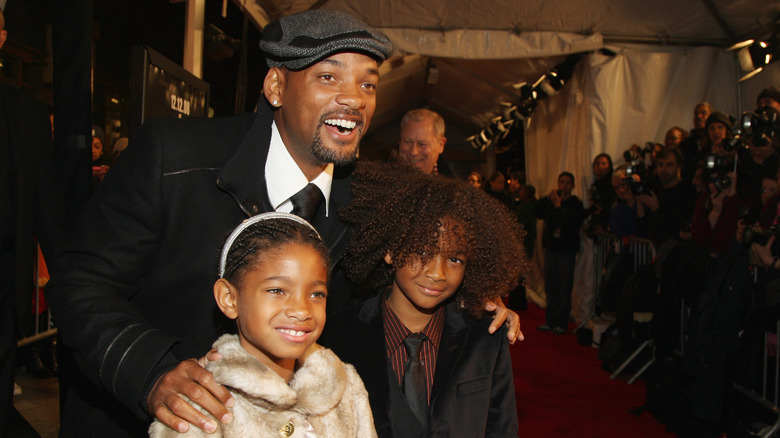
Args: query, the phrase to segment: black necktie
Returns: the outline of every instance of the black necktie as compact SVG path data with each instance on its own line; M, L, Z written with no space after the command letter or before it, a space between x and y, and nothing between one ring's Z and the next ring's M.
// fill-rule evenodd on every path
M407 401L412 411L426 430L428 426L428 408L427 387L423 368L419 357L422 345L426 337L421 334L410 334L404 341L404 345L408 354L408 358L405 367L403 390Z
M312 183L308 183L304 188L292 196L290 199L293 205L293 209L291 213L299 216L311 222L314 218L321 202L323 199L322 193L316 185Z

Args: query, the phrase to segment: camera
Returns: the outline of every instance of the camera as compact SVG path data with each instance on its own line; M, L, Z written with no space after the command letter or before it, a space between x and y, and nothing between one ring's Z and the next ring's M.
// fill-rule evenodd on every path
M761 108L756 112L745 112L742 114L738 128L740 134L750 139L751 143L755 146L760 147L772 144L772 140L780 131L780 123L777 112L767 108Z
M771 248L771 252L773 256L780 257L780 249L778 246L777 242L780 236L778 227L774 226L767 228L757 224L755 224L745 227L743 242L744 246L749 248L754 243L761 245L765 245L773 235L776 239Z
M711 154L706 157L705 164L705 173L707 177L707 181L714 184L715 188L722 191L728 189L731 184L731 180L727 174L734 171L735 162L729 158Z
M647 168L643 164L638 166L628 165L626 169L626 176L623 180L629 187L634 195L640 195L649 193L649 187L646 182L647 172ZM638 178L638 181L634 176L635 174Z
M623 156L627 164L626 171L626 176L623 180L629 187L632 192L636 195L647 194L651 190L647 184L647 179L649 171L649 166L652 162L652 156L655 145L653 142L647 142L641 149L638 145L634 145L624 152Z
M642 161L647 167L652 161L652 155L654 147L654 142L646 142L642 148L637 145L634 145L623 153L624 160L630 165L636 165Z
M556 190L556 192L557 196L562 198L563 196L563 191L559 189L560 190Z

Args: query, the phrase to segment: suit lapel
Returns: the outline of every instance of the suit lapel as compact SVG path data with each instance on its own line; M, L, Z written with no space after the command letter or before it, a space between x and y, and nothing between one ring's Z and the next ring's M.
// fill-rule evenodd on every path
M265 165L271 138L271 124L273 120L273 114L266 102L261 97L256 114L256 118L236 152L223 168L218 179L218 185L231 194L245 213L250 216L273 210L268 197L265 179Z
M437 362L431 396L432 405L441 391L449 385L450 378L461 356L466 341L470 332L471 327L465 323L462 313L456 310L454 303L449 303L446 308L446 319L438 354Z
M373 415L378 429L386 427L389 431L390 423L389 414L389 380L385 346L383 322L379 299L385 295L381 294L368 300L362 307L358 315L358 325L355 330L355 358L360 361L360 367L363 371L361 375L372 402Z
M343 252L343 248L347 241L348 227L340 221L338 211L340 208L349 204L351 199L350 197L351 167L334 168L333 180L330 194L329 215L325 217L325 202L322 203L313 222L313 224L320 234L328 247L332 258L332 267L337 264Z

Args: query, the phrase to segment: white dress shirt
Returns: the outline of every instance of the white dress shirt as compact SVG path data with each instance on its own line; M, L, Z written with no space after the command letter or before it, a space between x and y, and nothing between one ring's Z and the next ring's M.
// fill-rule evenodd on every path
M269 199L275 211L291 213L293 207L290 197L300 191L310 182L316 185L324 195L327 217L329 212L329 200L333 177L334 163L329 163L323 171L314 180L309 181L300 169L286 148L274 121L272 125L272 135L268 155L265 166L265 178Z

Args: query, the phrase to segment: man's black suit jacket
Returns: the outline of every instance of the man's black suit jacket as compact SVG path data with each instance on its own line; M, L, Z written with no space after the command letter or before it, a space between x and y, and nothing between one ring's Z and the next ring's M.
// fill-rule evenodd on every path
M236 325L222 316L213 297L213 284L217 277L218 256L226 236L246 217L272 210L267 194L264 171L271 136L272 110L263 99L257 113L218 119L151 120L141 127L81 213L70 245L63 256L66 272L55 283L47 298L53 310L64 344L76 360L81 374L68 390L61 414L61 436L144 436L151 419L146 412L146 397L157 378L183 360L204 355L219 335ZM328 218L324 216L324 202L313 223L330 249L334 263L338 262L347 238L347 227L338 220L338 209L349 202L350 169L336 169L333 181ZM337 289L330 296L329 305L345 305L344 289Z

